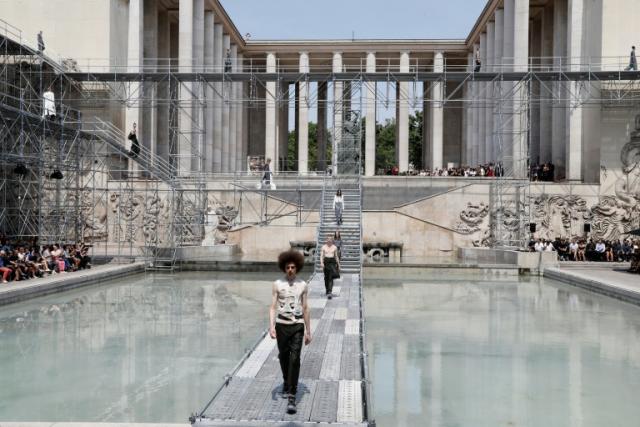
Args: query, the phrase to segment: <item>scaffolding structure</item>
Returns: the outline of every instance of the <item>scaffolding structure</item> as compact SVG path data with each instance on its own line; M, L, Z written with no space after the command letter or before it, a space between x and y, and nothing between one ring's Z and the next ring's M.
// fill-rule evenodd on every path
M157 59L153 68L78 69L71 60L56 62L23 42L20 31L4 23L0 29L0 232L12 239L48 243L81 242L94 244L94 255L145 259L153 267L175 267L176 251L180 246L199 245L204 237L208 184L215 179L229 180L234 202L243 206L235 225L267 224L275 219L296 215L296 226L312 220L309 199L320 198L318 182L309 184L296 176L295 183L272 192L254 188L259 179L240 169L230 174L216 175L205 172L205 138L210 127L204 116L208 108L266 108L267 101L258 94L267 90L267 82L278 83L273 96L277 109L289 104L290 92L281 88L304 84L308 107L317 106L323 96L320 91L339 84L344 88L341 99L333 99L332 154L339 174L362 174L362 110L351 104L361 98L365 83L379 82L375 90L375 107L387 107L395 99L391 94L400 82L408 82L409 91L400 90L401 99L411 107L429 103L456 108L491 110L497 162L503 164L504 174L491 186L492 241L495 246L523 247L530 216L528 168L531 110L534 105L550 104L567 108L637 108L640 104L640 75L635 71L620 71L614 62L576 64L573 60L542 66L545 61L532 59L527 71L517 72L499 64L489 66L490 72L475 72L458 63L445 64L443 72L434 72L432 64L412 65L403 73L394 64L379 72L366 72L365 63L346 63L341 72L316 67L309 73L279 65L275 73L267 73L265 64L257 61L237 65L232 72L195 66L185 73L170 59ZM169 140L166 154L145 145L137 156L131 154L121 112L136 111L142 114L164 108ZM56 95L56 115L49 118L43 111L43 95L50 87ZM443 99L417 87L435 82L447 87ZM481 103L464 88L480 83L486 84ZM103 110L111 113L109 117L95 118L86 111ZM336 108L349 113L336 123ZM291 180L282 176L283 184Z

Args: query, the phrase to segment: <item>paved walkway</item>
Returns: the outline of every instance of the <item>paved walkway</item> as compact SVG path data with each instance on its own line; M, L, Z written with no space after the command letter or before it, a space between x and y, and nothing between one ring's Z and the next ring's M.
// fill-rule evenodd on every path
M137 263L119 264L110 264L94 267L87 270L51 275L41 278L32 279L4 284L0 284L0 305L4 305L32 298L60 292L87 285L91 285L117 278L144 271L144 263L138 261Z
M310 283L310 295L312 342L303 348L300 377L297 398L297 414L291 415L286 413L287 400L280 396L282 385L276 342L267 335L234 374L228 386L222 389L204 413L204 418L197 419L195 424L213 426L266 425L294 425L305 422L328 423L335 425L366 425L363 421L363 399L360 330L360 277L356 274L346 274L335 282L334 294L338 296L328 301L324 295L323 278L321 274L313 277Z
M592 264L583 266L574 264L567 265L563 265L559 268L545 269L544 276L556 280L603 294L632 303L640 305L640 275L628 273L629 263L612 265L602 264Z

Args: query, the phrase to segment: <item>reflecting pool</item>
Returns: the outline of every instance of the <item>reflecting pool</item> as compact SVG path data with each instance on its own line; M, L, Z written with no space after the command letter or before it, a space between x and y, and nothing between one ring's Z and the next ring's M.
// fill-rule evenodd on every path
M640 418L640 307L635 306L555 282L541 279L514 281L450 281L432 278L419 282L366 281L365 286L365 302L370 370L372 374L375 418L379 426L443 426L470 427L522 426L567 427L638 426Z
M223 376L230 371L267 326L271 284L278 274L242 274L209 272L168 275L141 275L102 285L54 295L0 308L0 421L186 422L190 413L202 408L222 382Z

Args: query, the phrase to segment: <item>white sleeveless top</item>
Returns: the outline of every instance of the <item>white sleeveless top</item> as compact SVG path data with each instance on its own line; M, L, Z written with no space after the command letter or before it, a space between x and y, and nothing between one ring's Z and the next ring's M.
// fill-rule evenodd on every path
M303 294L308 294L308 284L303 280L297 279L290 285L286 279L277 279L274 284L277 290L277 310L276 323L289 324L304 323L302 300Z

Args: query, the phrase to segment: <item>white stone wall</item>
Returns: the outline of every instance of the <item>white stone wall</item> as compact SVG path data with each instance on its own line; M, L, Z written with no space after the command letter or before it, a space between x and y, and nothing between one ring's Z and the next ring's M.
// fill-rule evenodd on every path
M111 0L49 0L45 1L23 0L0 0L1 18L9 23L23 31L23 36L35 48L37 31L42 30L46 48L44 53L51 54L56 53L66 58L100 58L104 59L110 56L110 18L112 10ZM126 40L128 32L124 31L120 36Z
M587 0L588 8L593 8L594 12L593 14L595 27L589 27L585 34L586 37L592 32L598 30L597 21L598 12L602 10L600 27L602 30L601 56L605 57L619 57L628 58L631 46L636 45L637 49L640 49L640 40L638 36L638 22L640 22L640 3L636 0ZM626 66L628 62L625 60L621 65Z

